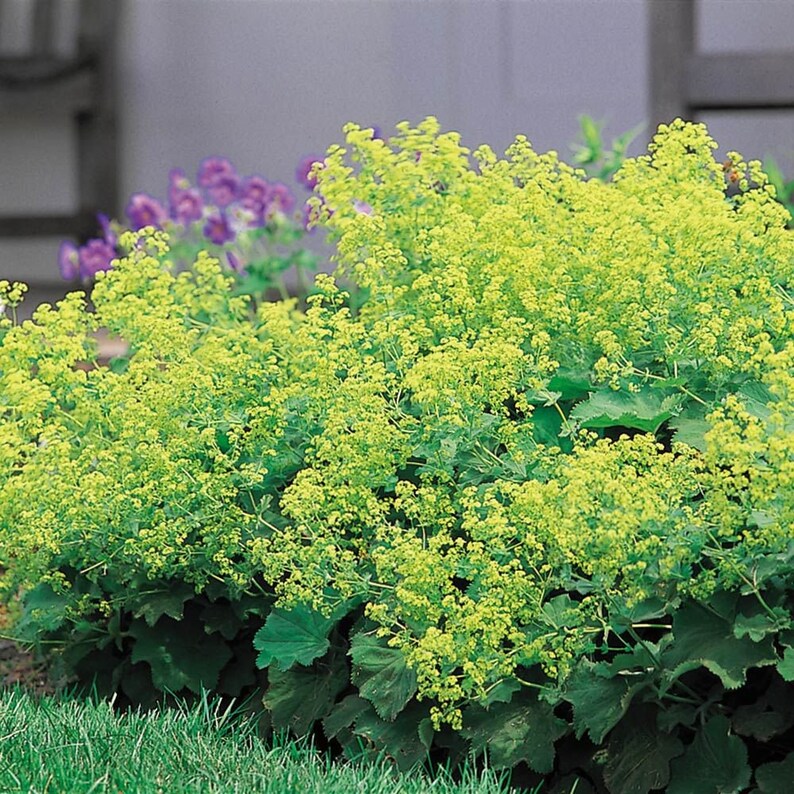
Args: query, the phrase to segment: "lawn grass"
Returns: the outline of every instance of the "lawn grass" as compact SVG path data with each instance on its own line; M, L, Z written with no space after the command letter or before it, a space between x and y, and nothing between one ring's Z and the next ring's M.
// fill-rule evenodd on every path
M503 777L491 770L467 767L457 783L444 771L431 778L418 772L398 773L387 763L332 763L328 756L315 751L309 744L278 739L264 743L256 734L255 722L208 705L206 699L191 708L116 713L108 703L93 699L79 700L68 696L36 698L18 688L0 692L0 792L45 792L161 794L188 792L264 792L268 794L421 794L505 794L509 789Z

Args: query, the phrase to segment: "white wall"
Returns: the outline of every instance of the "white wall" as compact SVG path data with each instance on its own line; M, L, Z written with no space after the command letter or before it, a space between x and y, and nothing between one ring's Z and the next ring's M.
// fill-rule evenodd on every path
M178 166L191 173L207 154L226 154L245 172L259 172L269 178L291 181L295 163L305 153L323 151L329 143L341 140L340 128L348 119L389 129L396 121L436 114L446 129L458 129L469 146L487 142L502 150L518 132L526 133L539 149L556 148L566 157L581 112L608 121L607 132L615 135L643 121L647 113L646 8L644 0L123 0L122 38L120 42L121 177L122 199L137 189L164 196L168 169ZM68 124L62 119L0 118L0 210L65 209L75 200ZM794 0L701 0L699 46L706 51L782 49L794 45ZM752 157L772 152L794 176L794 113L707 114L717 140ZM28 243L0 241L0 277L56 278L55 241ZM0 19L0 42L9 40L9 21Z
M208 153L222 152L231 155L242 169L261 169L274 178L291 179L295 162L306 152L321 151L341 138L340 128L348 120L390 128L401 119L417 121L429 113L438 116L445 128L459 129L473 146L485 141L503 149L519 131L528 134L540 148L566 147L577 132L577 113L586 112L609 119L615 132L637 124L645 116L645 12L643 0L534 0L522 2L471 0L137 0L127 6L127 39L122 51L125 79L123 184L161 191L168 168L175 164L190 170Z

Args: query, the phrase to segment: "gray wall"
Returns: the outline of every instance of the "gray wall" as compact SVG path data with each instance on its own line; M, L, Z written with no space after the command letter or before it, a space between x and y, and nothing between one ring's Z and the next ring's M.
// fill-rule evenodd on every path
M191 174L204 156L227 154L243 170L290 182L297 159L341 139L340 128L348 119L388 129L401 118L416 122L429 113L438 116L445 128L459 130L468 146L488 142L499 151L521 131L540 149L557 148L564 157L578 129L577 115L584 112L607 122L607 134L617 134L644 121L647 112L646 9L644 0L124 0L120 63L122 198L139 189L164 197L168 169L179 166ZM68 209L75 198L71 132L66 118L0 118L0 212ZM785 49L794 43L794 0L700 0L698 46L706 51ZM794 112L704 115L718 141L751 157L771 153L794 176ZM57 281L56 240L0 241L0 275ZM19 40L7 20L1 20L0 43Z

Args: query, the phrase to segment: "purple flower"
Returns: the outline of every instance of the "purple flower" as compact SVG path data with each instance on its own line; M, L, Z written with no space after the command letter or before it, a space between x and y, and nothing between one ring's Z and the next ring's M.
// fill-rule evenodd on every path
M186 225L190 223L201 219L203 212L204 203L198 190L194 188L183 192L178 196L176 202L171 203L171 217L179 223Z
M206 191L211 201L219 207L226 207L238 197L240 184L240 178L235 174L224 174L218 176L212 184L206 187Z
M208 188L216 184L219 179L223 177L237 177L236 170L233 165L228 159L219 157L209 157L201 162L197 175L197 179L198 183L201 187Z
M117 243L117 237L112 227L109 217L103 213L97 213L97 219L103 233L103 237L108 244L115 247Z
M248 209L254 210L261 213L266 205L270 189L270 184L262 177L258 175L252 175L247 177L242 181L239 193L239 197L240 203Z
M264 222L264 215L270 189L270 185L262 176L252 175L242 181L238 195L238 204L246 216L246 224L251 228L261 227Z
M81 278L88 279L94 277L98 272L110 269L112 260L116 257L116 251L108 242L102 239L92 239L79 249L79 274Z
M165 209L159 201L148 195L143 193L136 193L131 196L126 208L125 212L131 223L133 230L137 230L147 226L161 227L163 223L167 220L167 214Z
M317 183L317 176L310 173L316 162L322 165L324 161L322 157L318 155L308 155L301 160L296 168L295 175L297 181L307 189L312 191Z
M270 184L266 201L266 214L269 215L275 212L280 212L286 214L290 212L295 206L295 199L289 188L283 183L278 182Z
M60 272L63 279L70 281L77 279L79 272L79 253L77 248L71 241L63 241L60 245L58 255L58 260Z
M201 219L204 205L200 192L191 186L182 169L174 169L169 174L169 207L171 217L177 222L185 225Z
M372 140L377 139L384 140L381 129L378 125L373 125L372 130Z
M209 215L203 228L203 235L216 245L221 245L233 239L235 235L230 226L224 212L217 212Z
M204 160L200 165L197 176L199 185L205 189L208 196L213 203L220 207L226 207L238 197L240 185L240 179L232 163L227 158L211 157Z
M172 169L169 173L169 200L172 204L179 193L191 189L191 185L185 174L184 170L180 169Z

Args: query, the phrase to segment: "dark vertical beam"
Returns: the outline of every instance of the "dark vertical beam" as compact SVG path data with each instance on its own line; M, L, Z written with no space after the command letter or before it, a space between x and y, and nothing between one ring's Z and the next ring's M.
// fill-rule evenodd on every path
M687 90L686 84L688 63L695 46L695 0L648 0L649 88L649 115L650 127L653 131L661 123L667 123L677 117L689 118L691 111L686 102Z
M95 78L95 101L91 109L77 116L77 178L80 216L101 211L113 216L118 215L118 174L119 168L117 102L117 63L116 58L120 1L116 0L80 0L78 57L90 58L93 62ZM92 228L82 231L90 234Z
M32 12L32 39L31 54L35 57L45 57L52 56L54 51L55 9L55 0L34 0Z

